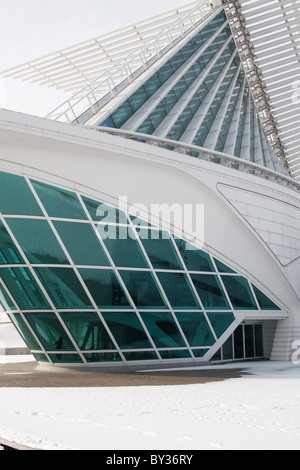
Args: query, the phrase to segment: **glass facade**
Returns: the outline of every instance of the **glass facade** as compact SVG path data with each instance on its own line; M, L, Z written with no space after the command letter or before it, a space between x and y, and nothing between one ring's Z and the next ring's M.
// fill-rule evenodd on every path
M145 81L123 101L109 115L99 119L98 126L121 129L131 132L152 135L201 147L251 161L282 173L286 172L271 147L257 117L255 105L225 12L221 11L200 29L196 31L193 37L176 52ZM201 152L190 152L189 155L201 158ZM220 163L220 159L214 158L213 163ZM243 170L237 163L233 168ZM174 150L169 144L162 147ZM86 117L84 112L82 119Z
M236 312L242 310L279 310L278 306L256 286L207 251L198 249L166 232L148 227L126 213L101 201L93 200L74 192L9 173L0 172L0 191L5 191L0 199L0 301L38 361L60 364L89 364L155 360L159 361L207 358L211 347L222 342L228 330L236 324ZM253 338L258 338L259 331L249 329L245 333L245 353L247 357L253 353ZM236 338L236 355L241 354Z

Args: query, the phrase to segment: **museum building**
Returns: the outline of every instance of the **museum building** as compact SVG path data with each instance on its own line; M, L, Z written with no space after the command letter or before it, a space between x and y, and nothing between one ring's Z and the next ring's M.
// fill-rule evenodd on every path
M66 366L195 363L263 358L290 361L294 346L300 338L300 109L295 84L299 75L299 1L194 1L194 2L5 71L1 75L32 81L66 91L68 99L44 118L1 109L0 117L0 303L38 362Z

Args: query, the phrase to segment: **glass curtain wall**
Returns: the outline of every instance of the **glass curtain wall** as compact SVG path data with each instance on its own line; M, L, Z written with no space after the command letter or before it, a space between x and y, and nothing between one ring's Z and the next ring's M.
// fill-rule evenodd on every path
M103 202L91 199L82 194L9 173L0 172L0 301L38 361L58 363L94 363L144 360L193 359L205 357L236 321L235 313L239 310L278 310L279 308L270 297L251 282L205 250L201 250L174 236ZM247 355L252 353L251 344L253 332L249 330L246 334Z

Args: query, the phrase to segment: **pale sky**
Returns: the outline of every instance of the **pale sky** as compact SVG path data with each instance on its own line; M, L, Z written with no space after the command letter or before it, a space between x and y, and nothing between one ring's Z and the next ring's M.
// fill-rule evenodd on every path
M0 71L37 58L110 31L191 2L187 0L83 0L0 0L0 16L1 20L0 37ZM30 84L18 80L4 79L0 76L0 107L17 111L44 116L67 98L67 94L54 91L50 92L48 88Z

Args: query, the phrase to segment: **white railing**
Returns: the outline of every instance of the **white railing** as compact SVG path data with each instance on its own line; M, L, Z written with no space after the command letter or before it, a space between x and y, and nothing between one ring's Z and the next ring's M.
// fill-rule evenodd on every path
M156 61L166 53L167 49L172 47L179 39L181 40L202 20L211 13L213 8L210 1L205 0L201 2L193 2L188 10L176 10L166 25L162 26L158 34L144 40L142 49L140 46L141 42L136 30L132 30L131 35L134 34L136 39L136 46L132 52L124 56L113 64L110 68L99 74L84 87L78 91L69 99L50 113L47 118L69 122L74 122L86 109L91 109L91 115L95 114L98 110L97 103L101 98L108 94L113 99L118 92L117 87L123 82L130 83L136 76L137 71L140 69L140 73L146 71L152 64L154 59ZM152 25L150 22L147 27ZM124 38L125 43L128 39Z
M139 141L147 144L172 150L179 153L203 160L215 163L266 179L267 180L278 183L283 186L300 192L300 182L289 176L276 172L276 171L249 161L220 152L193 145L145 134L135 132L131 132L118 129L95 126L82 126L97 132L102 132L132 140Z

